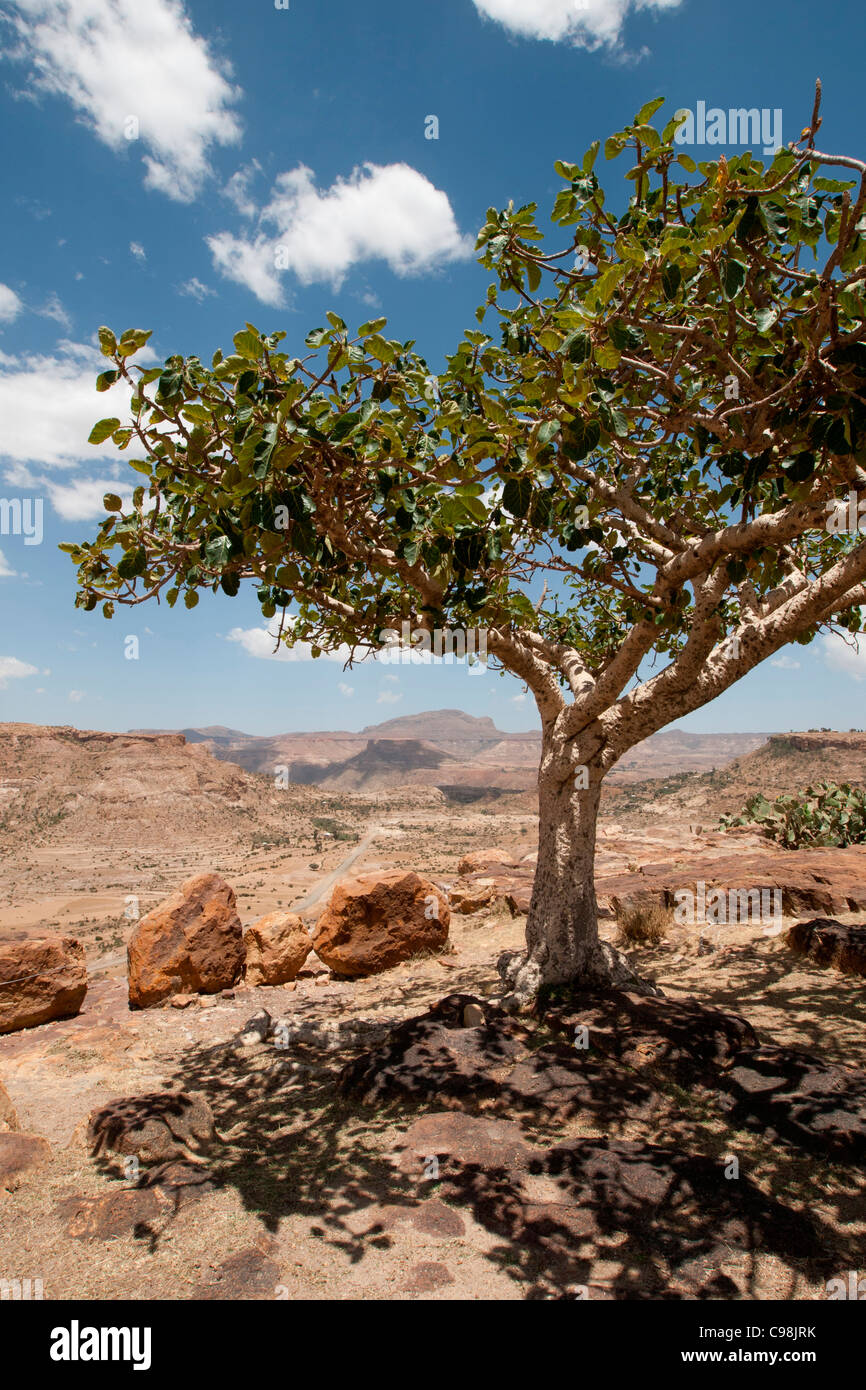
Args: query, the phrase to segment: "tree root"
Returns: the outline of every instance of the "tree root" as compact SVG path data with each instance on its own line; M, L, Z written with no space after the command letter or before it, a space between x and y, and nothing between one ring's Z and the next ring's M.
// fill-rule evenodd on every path
M500 1006L510 1013L530 1013L535 1011L539 998L547 988L556 985L566 985L587 990L622 990L645 996L664 997L661 988L638 975L623 954L607 942L599 942L588 966L572 979L552 981L546 978L542 965L525 952L504 951L497 961L497 969L505 987L505 992L499 1000Z

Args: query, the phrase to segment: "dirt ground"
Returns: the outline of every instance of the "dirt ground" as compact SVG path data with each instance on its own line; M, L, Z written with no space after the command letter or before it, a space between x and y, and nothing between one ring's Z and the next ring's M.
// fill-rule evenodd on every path
M337 841L318 852L203 848L160 862L146 890L140 866L149 860L138 846L135 866L114 867L112 882L84 850L51 860L42 897L35 853L24 886L0 912L0 930L30 934L46 924L82 935L89 953L91 984L80 1016L0 1038L0 1073L24 1131L48 1138L52 1159L0 1200L0 1277L42 1279L45 1298L504 1299L564 1295L540 1281L526 1251L436 1195L436 1185L409 1180L395 1165L395 1147L416 1113L400 1106L377 1109L343 1100L335 1088L340 1069L364 1044L321 1044L329 1025L351 1019L374 1037L454 991L489 997L498 992L497 956L522 944L524 924L502 905L468 916L453 914L448 953L415 960L368 981L339 982L314 960L293 986L232 990L181 1010L172 1006L130 1013L126 1000L123 942L135 924L122 918L125 894L138 892L145 910L186 877L205 868L221 871L237 890L243 923L281 906L309 903L308 920L320 910L329 881L354 848ZM662 944L632 952L633 965L674 999L689 998L746 1016L764 1041L795 1046L825 1060L866 1068L862 980L795 961L778 935L754 926L703 928L673 926ZM866 1185L860 1172L840 1162L786 1155L759 1133L735 1130L700 1098L674 1088L659 1122L625 1116L613 1129L585 1117L526 1133L541 1144L594 1134L647 1140L717 1157L733 1154L759 1188L817 1219L845 1270L866 1264ZM112 1099L166 1089L205 1091L223 1138L197 1182L174 1189L144 1187L119 1161L95 1161L87 1155L84 1132L88 1113ZM519 812L494 817L465 807L432 818L423 807L390 813L380 800L362 824L370 834L351 870L406 864L453 883L460 855L482 845L534 849L535 819ZM601 830L598 870L611 873L671 850L712 846L714 839L676 826L662 833L618 826ZM825 1298L824 1284L757 1250L750 1274L751 1297ZM260 1008L292 1025L310 1024L318 1040L240 1049L227 1044ZM602 1287L616 1275L616 1248L604 1248L592 1262L592 1282ZM615 924L607 919L602 934L612 940Z

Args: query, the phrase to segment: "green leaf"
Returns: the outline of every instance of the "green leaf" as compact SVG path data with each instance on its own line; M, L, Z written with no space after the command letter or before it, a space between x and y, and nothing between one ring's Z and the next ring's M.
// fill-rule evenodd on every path
M106 511L115 512L121 512L123 508L122 498L115 493L106 493L103 498L103 505Z
M103 442L120 426L120 420L114 417L101 420L95 424L88 437L88 442L92 444L99 444Z
M755 316L755 322L758 329L761 334L767 334L778 321L780 316L778 308L774 306L770 306L758 310Z
M248 330L243 330L234 335L233 342L238 355L250 360L258 360L262 353L262 343L256 334Z
M679 266L674 263L668 262L663 268L661 277L663 290L666 298L670 300L675 298L679 289L682 279L682 273Z
M387 317L382 317L363 323L358 330L359 337L363 338L375 334L380 333L387 323Z
M120 373L118 370L114 369L103 372L97 377L96 384L96 390L99 392L104 392L119 379Z
M191 609L197 606L199 601L199 594L194 590L188 590L184 596L184 602L187 609ZM272 612L269 616L273 616Z
M98 329L98 338L100 346L100 350L104 356L111 358L117 352L117 342L114 334L107 326L100 326Z
M240 577L235 573L223 575L220 580L220 586L224 593L231 597L236 596L240 588Z
M567 457L575 461L581 461L598 445L601 435L600 427L597 421L577 417L568 423L563 432L563 451Z
M502 501L504 508L517 518L525 518L528 512L533 490L531 478L525 474L515 477L511 477L507 480L503 489Z
M635 125L641 126L648 123L659 109L664 105L665 97L658 97L645 103L635 117Z
M126 579L138 577L145 572L147 565L146 552L142 546L132 547L126 551L116 567L119 577Z
M728 258L725 263L723 278L723 285L725 300L730 301L736 298L742 290L746 280L747 272L747 264L732 258Z

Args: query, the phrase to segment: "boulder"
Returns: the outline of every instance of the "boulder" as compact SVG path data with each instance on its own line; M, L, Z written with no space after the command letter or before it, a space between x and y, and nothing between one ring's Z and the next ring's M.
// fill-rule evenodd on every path
M312 947L312 942L302 921L297 915L289 912L275 911L263 917L249 927L244 934L245 962L244 979L251 985L280 985L294 980L303 966Z
M491 904L496 896L496 885L492 882L485 883L480 882L472 884L469 888L455 888L450 891L449 898L452 908L464 915L472 914Z
M0 1082L0 1132L17 1131L20 1127L14 1106L1 1080Z
M320 959L335 975L347 977L369 976L388 969L423 951L442 951L448 937L450 911L446 894L430 881L411 871L394 870L381 873L363 875L336 885L328 906L318 919L312 947Z
M844 973L866 976L866 923L848 926L831 919L819 918L810 921L797 923L786 932L784 939L787 945L796 955L807 958L820 966L832 966Z
M128 945L129 1004L133 1008L149 1007L175 994L216 993L238 982L244 963L243 931L236 909L236 897L230 885L218 874L202 874L185 882L179 890L140 921Z
M460 861L458 867L458 874L463 877L492 870L511 869L516 867L517 862L512 854L499 848L469 852Z
M39 939L0 945L0 1035L38 1025L54 1019L69 1017L79 1012L87 990L87 977L84 946L75 938L53 935Z
M200 1150L209 1148L219 1136L215 1128L213 1112L201 1092L176 1092L156 1092L118 1100L92 1112L88 1120L87 1143L92 1157L102 1157L108 1152L137 1157L146 1161L184 1160L189 1163L204 1164Z
M27 1175L47 1162L51 1156L51 1150L48 1141L42 1137L23 1133L0 1133L0 1191L11 1191L18 1187Z

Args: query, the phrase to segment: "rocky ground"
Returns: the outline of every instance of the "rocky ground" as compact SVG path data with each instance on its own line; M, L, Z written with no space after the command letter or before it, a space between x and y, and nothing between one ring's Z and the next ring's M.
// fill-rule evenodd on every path
M755 781L771 794L822 766L834 774L860 754L863 736L753 752L730 769L635 785L605 798L596 864L603 937L615 940L617 910L673 904L678 889L764 887L781 895L783 920L727 925L672 923L658 945L628 947L636 970L664 991L661 999L552 1000L544 1016L525 1022L498 1013L498 954L522 946L538 824L529 795L454 804L436 787L402 787L365 794L277 784L177 740L0 727L0 944L24 949L51 932L77 938L86 957L88 989L78 1016L0 1035L0 1279L41 1279L46 1298L769 1298L823 1299L828 1279L866 1266L864 981L840 955L836 926L805 933L796 954L787 941L791 923L822 917L850 926L866 916L866 849L780 851L752 832L719 833L711 798L743 800ZM369 979L339 979L313 954L292 984L232 988L133 1012L127 1005L126 947L139 919L195 874L218 873L234 888L242 926L291 908L311 932L347 874L409 869L425 874L452 902L448 941ZM154 1143L141 1155L123 1128L141 1113ZM109 1106L97 1147L87 1119ZM178 1127L201 1112L206 1120L182 1143Z
M22 1134L39 1136L36 1150L7 1152L0 1229L0 1277L42 1279L46 1298L274 1298L826 1297L826 1280L865 1264L863 1038L863 978L797 958L776 926L671 926L662 944L633 950L632 962L666 997L648 1018L625 996L612 1017L585 1001L556 1000L546 1016L527 1025L498 1015L496 957L522 944L524 919L497 894L477 912L452 912L448 947L365 980L339 980L312 956L293 985L233 988L187 1005L128 1010L119 895L139 880L100 888L105 900L95 910L86 889L104 870L82 851L78 862L81 916L111 914L119 941L85 933L91 983L80 1015L0 1037L0 1073ZM520 814L491 817L467 807L431 817L427 805L389 810L371 803L355 843L337 842L318 853L231 848L210 861L181 854L161 865L156 897L195 870L217 868L236 886L243 921L292 903L312 927L341 868L418 867L459 896L526 869L484 868L485 851L499 844L517 861L534 850L534 821ZM599 839L599 886L663 881L768 852L760 837L689 831L688 825L624 826L607 822ZM203 1094L217 1122L213 1139L138 1167L120 1152L89 1153L87 1117L113 1100ZM37 875L8 908L45 922L45 901L63 900L57 877L40 905ZM820 889L829 874L787 855L786 877ZM241 1044L237 1035L264 1009L271 1024ZM860 852L847 852L845 884L862 881ZM706 1009L742 1016L748 1023L728 1023ZM602 934L614 939L614 917L606 915ZM589 1048L574 1045L586 1026ZM678 1015L690 999L704 1007Z

